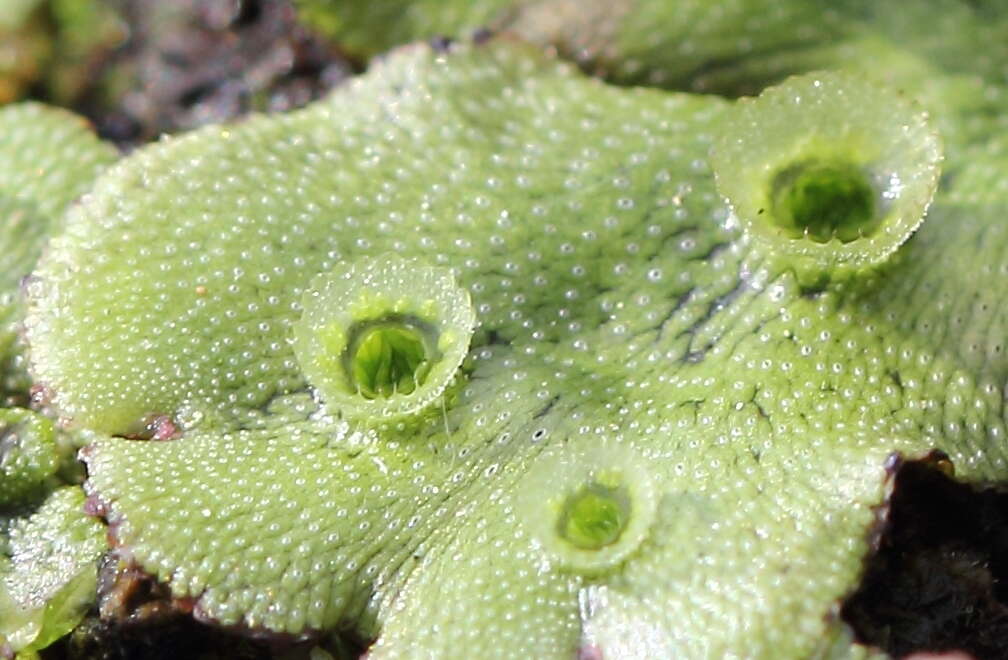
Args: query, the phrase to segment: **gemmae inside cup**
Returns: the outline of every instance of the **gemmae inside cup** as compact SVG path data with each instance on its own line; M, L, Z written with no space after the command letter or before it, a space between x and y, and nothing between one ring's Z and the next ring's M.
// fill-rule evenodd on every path
M294 326L294 351L304 374L326 406L348 417L365 421L394 419L421 411L438 398L450 384L465 357L475 325L475 315L468 291L458 285L451 271L393 257L385 256L344 265L316 277L303 299L303 316Z

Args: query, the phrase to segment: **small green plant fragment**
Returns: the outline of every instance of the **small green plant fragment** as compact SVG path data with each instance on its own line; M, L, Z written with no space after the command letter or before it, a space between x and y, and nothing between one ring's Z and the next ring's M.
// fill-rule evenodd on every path
M451 271L384 255L376 259L366 259L317 277L303 299L304 315L294 328L294 351L308 379L327 406L351 417L372 420L393 418L419 411L438 398L451 382L467 352L476 320L468 291L458 285Z
M391 0L381 3L346 2L342 0L295 0L300 20L339 42L342 47L356 55L370 56L407 42L444 36L455 37L496 22L496 18L506 16L513 7L515 0L467 0L463 2L446 2L442 0Z
M94 600L97 577L97 560L105 547L105 529L103 525L83 512L85 496L80 487L69 486L53 491L37 511L26 517L15 520L10 533L10 557L0 569L0 638L5 637L12 650L24 653L39 650L53 643L72 629L83 617Z
M296 0L300 17L356 54L370 56L413 41L445 37L464 39L478 29L510 32L527 41L553 50L612 82L737 96L753 94L792 75L819 69L852 69L874 80L901 86L911 82L915 88L946 85L945 74L964 73L978 83L977 74L1000 85L1004 75L999 65L1008 57L1004 13L961 0L932 0L910 3L883 3L858 0L733 0L712 6L708 0L408 0L364 4L344 0ZM922 77L900 69L899 58L909 55L935 64L932 75ZM941 104L954 106L951 125L958 124L971 102L948 89ZM983 56L976 56L976 43L986 44Z
M96 56L120 43L126 35L124 26L110 4L97 0L0 0L0 105L14 101L30 92L43 95L54 102L63 105L79 99L90 75L94 73Z
M346 361L351 371L351 376L361 395L369 399L388 398L396 394L408 395L424 383L431 367L431 361L438 358L432 354L424 333L415 322L404 320L399 323L392 321L381 321L351 332L352 339L348 348Z
M878 226L881 220L876 213L876 193L863 171L853 164L842 162L833 163L811 162L792 166L773 177L772 216L793 239L808 238L821 244L837 239L845 243L870 235Z
M16 513L7 543L11 557L0 571L0 639L25 658L53 642L74 627L94 599L96 554L104 544L104 528L82 512L84 497L80 488L66 488L49 492L57 483L82 479L75 457L77 437L58 433L49 419L23 408L1 408L0 413L0 508ZM118 156L114 148L99 141L83 119L64 111L32 102L0 107L0 407L27 404L30 381L21 329L24 316L21 288L50 237L63 227L63 213L89 187L94 178Z
M18 99L32 83L40 77L51 55L52 47L44 18L39 10L40 0L1 0L0 5L0 106Z
M56 473L60 463L55 438L55 430L51 421L32 411L21 409L0 409L0 508L14 505L28 496L40 494L46 481Z
M17 265L31 267L44 245L41 239L62 228L64 211L90 187L96 176L116 159L118 154L113 146L99 140L85 119L63 110L32 102L25 102L0 108L0 198L15 200L30 207L43 223L51 223L39 232L35 226L7 215L0 224L3 239L0 244L5 252L10 244L21 255L32 249L33 257L26 256ZM0 276L0 281L7 287L11 279L29 274L4 272Z
M48 239L62 227L63 213L70 204L84 192L100 171L117 158L115 149L97 138L83 118L62 110L29 102L0 107L0 406L27 404L27 390L31 381L27 373L25 350L20 334L24 313L20 289L23 278L31 272Z
M120 14L120 6L100 0L46 0L50 26L50 38L54 47L53 60L47 68L45 82L47 97L60 105L73 106L80 103L83 94L96 92L88 89L95 81L95 60L109 57L109 53L127 39L130 29Z
M779 265L817 278L834 277L879 264L904 243L921 223L937 185L942 155L940 142L924 113L899 94L849 73L823 72L794 77L754 99L742 99L727 120L712 150L712 163L719 191L727 198L744 230Z
M380 3L363 3L340 0L296 0L301 19L332 38L354 54L370 56L408 42L442 37L465 38L480 28L511 33L528 42L552 49L613 81L736 94L807 69L807 62L818 55L823 43L849 32L854 14L845 6L819 0L783 3L772 0L744 0L721 4L714 11L705 0L557 0L390 0Z
M27 405L31 381L27 373L24 346L20 331L24 313L19 282L31 271L51 229L51 221L39 213L34 203L30 200L6 197L0 192L0 407Z
M616 542L627 525L627 521L631 513L628 498L617 489L609 488L601 484L592 482L570 497L564 504L558 524L558 531L563 538L577 548L588 550L596 550Z

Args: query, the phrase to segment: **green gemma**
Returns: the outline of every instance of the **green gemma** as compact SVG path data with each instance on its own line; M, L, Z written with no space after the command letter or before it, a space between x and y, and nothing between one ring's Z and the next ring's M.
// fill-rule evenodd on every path
M793 239L806 239L825 244L834 239L847 243L872 235L881 222L876 203L878 193L870 183L867 173L856 164L843 161L825 161L811 160L788 167L773 178L771 195L772 203L772 219Z
M404 316L364 322L350 333L352 338L344 357L344 366L360 394L367 399L388 398L398 394L409 395L425 383L433 362L440 358L436 345L436 330L418 319Z
M558 531L562 538L575 547L586 550L596 550L617 542L626 526L631 513L630 501L626 492L618 488L611 488L596 482L592 482L566 500L558 524Z
M294 351L304 374L326 406L346 417L367 421L392 419L418 412L437 399L450 384L467 352L476 319L467 289L459 287L449 269L428 267L387 255L342 265L316 278L303 300L304 314L294 327Z
M627 559L633 555L648 536L655 518L658 496L651 472L636 448L617 442L611 443L579 438L578 447L568 446L571 455L549 450L540 456L516 490L516 502L524 528L543 549L547 557L568 573L595 576L617 572Z

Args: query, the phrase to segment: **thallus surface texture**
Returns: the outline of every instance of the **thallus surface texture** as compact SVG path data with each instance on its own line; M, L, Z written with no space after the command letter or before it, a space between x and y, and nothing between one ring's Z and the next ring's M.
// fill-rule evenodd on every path
M367 657L670 657L868 655L839 618L839 602L856 587L880 508L890 491L893 459L945 451L961 479L985 483L1008 475L1005 450L1006 324L999 285L1008 267L1004 186L988 185L991 171L1005 171L1004 140L973 143L965 131L944 136L944 125L966 125L973 106L926 108L898 87L918 80L918 63L894 71L898 84L855 73L808 72L741 101L686 93L609 86L510 38L473 45L401 48L327 98L304 109L165 139L113 165L70 213L25 286L31 369L67 429L89 429L86 491L105 515L113 543L205 621L255 633L302 637L342 629L375 641ZM167 442L134 439L165 415L177 431Z

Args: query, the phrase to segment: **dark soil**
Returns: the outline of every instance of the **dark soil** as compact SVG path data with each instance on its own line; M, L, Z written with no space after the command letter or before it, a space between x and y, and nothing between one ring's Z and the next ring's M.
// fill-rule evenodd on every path
M106 57L74 108L92 120L100 135L128 148L165 134L235 119L251 111L274 112L298 108L321 96L355 72L354 66L338 49L297 24L294 8L285 0L113 0L128 29L126 41Z
M180 617L150 625L122 625L101 621L96 617L89 617L67 638L41 652L43 660L71 659L78 660L178 660L190 658L249 660L269 660L275 656L266 644L232 635L198 624L190 618Z
M311 650L317 646L326 650L336 660L351 660L362 655L365 645L349 636L332 635L318 638L297 638L258 631L254 634L200 623L191 616L192 600L176 601L166 586L158 582L130 561L121 558L115 549L105 554L99 566L97 607L72 634L41 652L42 660L177 660L192 658L203 660L309 660Z
M877 552L870 558L860 587L844 604L843 617L855 630L859 641L879 647L898 657L917 651L964 651L981 660L1008 658L1008 493L1001 489L978 489L959 483L927 461L905 463L897 473L888 519Z

